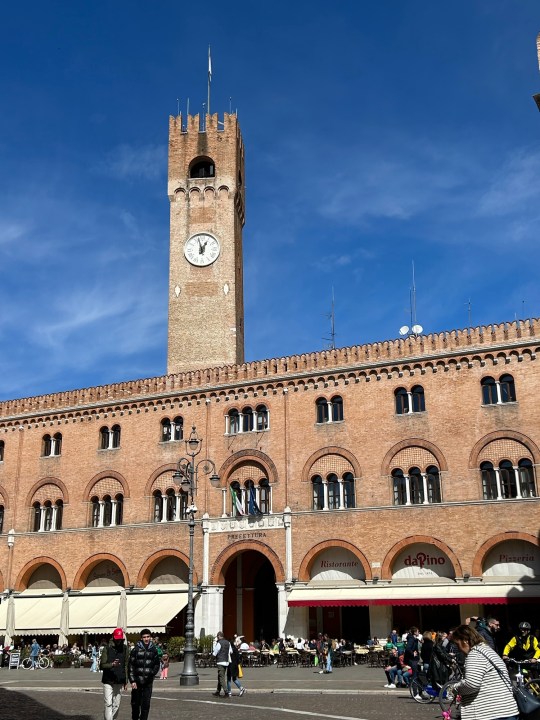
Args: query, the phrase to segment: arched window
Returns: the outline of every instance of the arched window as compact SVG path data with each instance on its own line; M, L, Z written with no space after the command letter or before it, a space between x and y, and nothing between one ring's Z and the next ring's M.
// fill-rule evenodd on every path
M116 424L112 426L112 448L115 449L120 447L120 442L121 430L120 425Z
M482 397L482 401L484 405L497 404L498 398L496 381L493 378L488 376L481 379Z
M172 436L172 440L178 441L183 439L183 418L180 416L176 416L173 421Z
M182 440L183 438L183 418L180 416L176 416L172 422L168 417L161 420L161 442L166 442Z
M166 520L170 522L175 520L176 514L176 495L174 489L168 489L166 492L167 501L166 502Z
M4 441L0 441L0 462L3 462L4 460L4 453L5 445Z
M341 396L337 395L331 398L332 417L332 421L335 422L343 421L344 417L343 406L343 400Z
M332 510L340 507L339 487L337 475L332 473L327 478L328 504L328 508Z
M0 504L0 535L3 531L3 526L5 509L3 504Z
M116 525L121 525L123 522L123 501L124 499L122 494L118 494L115 496L116 504Z
M42 457L50 457L52 454L52 439L50 434L45 434L42 439Z
M392 472L393 487L394 505L403 505L407 504L407 498L406 479L403 472L400 468L395 468Z
M421 412L425 411L425 403L424 390L421 385L414 385L411 391L412 399L412 412Z
M530 459L520 459L518 463L518 472L520 488L522 497L536 497L535 480L534 469Z
M62 439L62 434L59 432L54 435L53 440L52 455L57 456L61 455Z
M121 428L119 424L114 424L110 430L107 426L103 426L100 430L100 443L99 445L100 449L105 450L116 449L120 447Z
M162 494L160 490L156 490L153 494L154 500L154 522L161 522L163 515L163 509Z
M430 466L426 468L427 479L427 483L428 503L441 503L441 493L440 470L435 466Z
M259 501L258 505L260 510L262 514L269 514L271 506L271 490L270 485L268 479L264 478L259 481Z
M312 478L313 506L313 510L324 510L324 488L322 478L320 475L317 475Z
M42 532L54 530L60 530L62 526L63 506L62 499L55 502L48 500L41 505L37 500L33 505L32 531L37 532Z
M517 497L517 484L516 473L511 462L507 460L504 460L499 463L499 470L501 485L501 493L503 498L513 498Z
M249 432L253 431L254 427L254 415L252 407L246 407L242 409L241 422L241 426L242 432Z
M343 489L345 508L355 508L355 483L353 474L349 472L345 472L343 476Z
M269 429L269 413L267 407L264 405L258 405L256 409L256 425L257 433Z
M395 396L396 414L407 414L409 411L409 396L405 388L397 388L394 393Z
M40 529L41 519L41 506L39 502L35 502L33 505L33 513L32 530L37 533Z
M201 158L203 159L198 159L191 165L190 170L190 178L195 179L202 179L206 178L215 177L215 169L214 162L209 158Z
M329 419L328 406L327 400L324 398L318 398L316 401L316 420L317 424L327 423Z
M105 427L100 428L100 449L108 449L109 447L109 435L110 435L108 427L104 426Z
M420 468L416 467L411 467L409 471L410 500L411 504L422 504L424 501L424 491L422 474Z
M499 379L501 402L503 403L512 402L516 402L516 397L515 386L513 377L509 374L504 374Z
M228 421L228 434L232 435L240 433L240 417L239 413L237 409L231 409L229 412L227 417Z
M98 497L96 496L91 498L91 523L92 527L99 527L100 511L100 505Z
M111 525L112 519L112 511L113 507L112 502L110 495L105 495L103 499L103 526L108 527Z
M480 464L480 467L482 480L483 492L483 498L486 500L494 500L498 498L497 477L496 472L492 463L487 461Z
M242 489L238 481L233 481L230 486L231 490L231 513L232 517L241 516L244 512L243 494Z
M169 442L172 438L172 426L171 422L169 418L164 418L161 422L161 442Z

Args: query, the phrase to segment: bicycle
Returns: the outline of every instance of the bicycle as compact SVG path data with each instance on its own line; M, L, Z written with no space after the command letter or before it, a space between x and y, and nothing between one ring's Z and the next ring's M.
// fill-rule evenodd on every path
M46 669L50 667L50 661L48 656L40 655L37 660L37 667L40 669ZM33 667L33 663L32 659L29 655L21 662L21 666L25 669L30 669Z
M449 680L442 687L436 683L432 683L423 672L420 672L414 680L412 680L409 687L411 696L416 702L423 704L428 704L433 702L436 698L440 698L442 691L446 686L454 683L461 679L462 675L462 671L455 658L448 654L450 662L449 669Z
M537 678L531 678L525 681L525 676L521 669L522 666L527 665L531 666L531 669L539 669L539 663L528 660L517 660L509 658L505 661L511 664L517 665L517 671L514 677L511 677L512 684L518 687L523 687L536 696L540 698L540 680Z

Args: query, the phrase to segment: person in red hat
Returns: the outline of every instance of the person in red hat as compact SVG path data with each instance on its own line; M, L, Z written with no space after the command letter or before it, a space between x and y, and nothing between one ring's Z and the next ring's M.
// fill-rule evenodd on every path
M103 672L102 679L104 691L104 720L117 720L121 697L121 690L127 688L129 654L126 646L124 633L121 628L116 628L113 632L109 643L103 648L100 659L100 667Z

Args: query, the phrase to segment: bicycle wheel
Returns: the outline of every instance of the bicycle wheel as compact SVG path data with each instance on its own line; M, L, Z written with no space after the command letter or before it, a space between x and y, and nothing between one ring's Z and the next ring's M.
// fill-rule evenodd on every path
M49 666L49 658L44 656L39 658L38 665L40 669L47 669Z
M438 699L440 707L444 711L449 712L451 707L454 706L458 707L459 703L457 699L459 697L454 691L455 681L451 681L444 684L441 689L439 695Z
M21 666L25 669L30 669L32 666L32 660L28 657L23 660L22 659Z
M524 687L534 696L540 698L540 679L531 679L524 683Z
M411 696L415 702L423 704L428 704L433 702L436 696L430 685L425 685L417 679L413 679L410 684L409 689Z

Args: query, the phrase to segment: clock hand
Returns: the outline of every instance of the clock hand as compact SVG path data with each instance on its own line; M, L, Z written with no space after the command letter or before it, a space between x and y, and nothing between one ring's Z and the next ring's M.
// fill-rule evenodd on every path
M204 247L202 245L200 238L198 238L199 250L199 254L203 254L204 252Z
M202 253L204 253L205 252L208 241L206 241L202 247Z

